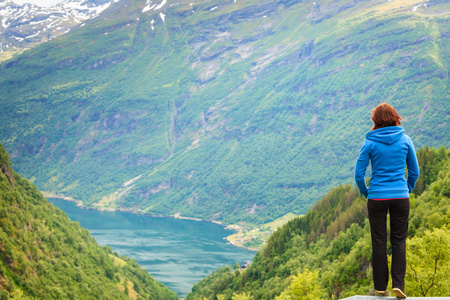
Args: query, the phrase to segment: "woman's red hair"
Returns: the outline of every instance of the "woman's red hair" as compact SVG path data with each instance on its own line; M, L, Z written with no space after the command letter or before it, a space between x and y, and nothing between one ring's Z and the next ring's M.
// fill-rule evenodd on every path
M373 130L385 127L392 126L400 126L401 124L400 120L402 119L401 117L392 106L386 103L380 103L376 108L372 110L372 118L371 118L374 123L374 127L370 130Z

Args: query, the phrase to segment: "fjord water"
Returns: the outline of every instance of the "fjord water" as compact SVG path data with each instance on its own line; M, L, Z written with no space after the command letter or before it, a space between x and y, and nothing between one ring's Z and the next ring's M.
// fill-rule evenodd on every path
M59 199L48 199L55 205L65 212L72 221L78 221L82 227L87 228L100 245L108 245L116 252L134 259L158 281L163 282L167 287L176 292L179 297L184 297L191 289L193 285L220 267L227 265L233 265L238 261L241 265L244 261L252 260L255 252L250 251L228 244L224 238L234 232L214 223L166 218L152 217L117 211L101 211L81 209L75 203Z

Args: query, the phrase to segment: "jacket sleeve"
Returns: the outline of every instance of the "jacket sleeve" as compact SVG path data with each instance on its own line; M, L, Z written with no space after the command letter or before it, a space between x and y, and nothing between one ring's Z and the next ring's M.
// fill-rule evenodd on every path
M407 158L406 162L408 171L407 178L407 182L409 193L412 193L413 190L420 173L416 154L414 146L411 140L409 143L409 149L407 154Z
M365 196L367 199L368 195L368 188L366 185L364 177L365 175L366 170L370 160L370 150L369 143L366 139L365 141L361 148L359 156L356 163L355 170L355 180L361 194Z

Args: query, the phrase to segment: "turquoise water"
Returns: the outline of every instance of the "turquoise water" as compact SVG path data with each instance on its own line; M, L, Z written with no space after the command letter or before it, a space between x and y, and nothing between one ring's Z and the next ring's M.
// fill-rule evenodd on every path
M227 265L234 265L237 261L241 264L245 261L253 259L255 252L250 251L230 245L224 238L234 232L213 223L167 218L150 217L124 212L110 212L81 209L71 202L58 199L48 199L65 212L71 220L80 222L81 226L87 228L100 245L107 245L120 254L133 258L155 278L177 293L179 297L184 297L191 289L193 285L220 267Z

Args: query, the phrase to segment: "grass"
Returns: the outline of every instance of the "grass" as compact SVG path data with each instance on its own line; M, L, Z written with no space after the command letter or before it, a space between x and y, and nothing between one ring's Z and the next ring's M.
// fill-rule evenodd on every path
M292 219L300 216L291 213L287 213L287 214L268 223L262 224L257 226L241 225L229 226L229 228L238 230L238 232L227 237L227 239L230 243L239 247L244 247L253 250L261 250L262 247L266 242L272 233Z

